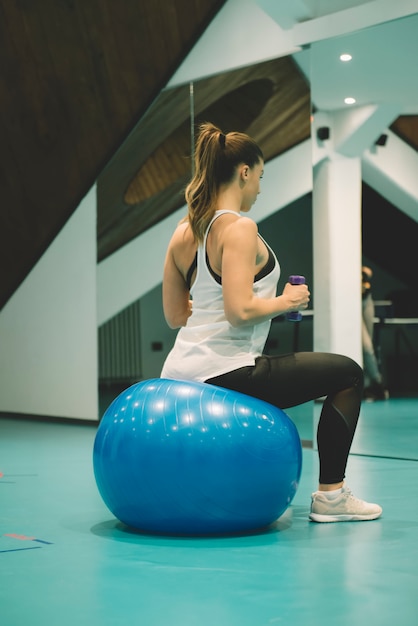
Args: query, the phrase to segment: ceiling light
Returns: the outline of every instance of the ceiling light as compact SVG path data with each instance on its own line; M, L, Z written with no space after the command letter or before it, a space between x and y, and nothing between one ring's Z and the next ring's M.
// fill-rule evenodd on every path
M345 54L341 54L340 57L339 57L342 62L347 62L351 60L352 60L352 55L347 53L343 53Z
M354 104L356 101L356 99L352 97L346 97L344 100L345 103L348 104Z

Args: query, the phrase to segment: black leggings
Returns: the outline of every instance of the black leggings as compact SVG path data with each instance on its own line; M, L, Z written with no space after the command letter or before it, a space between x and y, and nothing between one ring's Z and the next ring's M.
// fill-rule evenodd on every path
M349 454L359 415L364 383L363 370L356 362L347 357L328 353L300 352L275 356L259 356L254 366L243 367L223 375L208 379L207 383L241 392L266 401L280 408L284 409L326 396L322 409L317 432L317 441L320 465L319 482L325 484L334 484L343 480Z

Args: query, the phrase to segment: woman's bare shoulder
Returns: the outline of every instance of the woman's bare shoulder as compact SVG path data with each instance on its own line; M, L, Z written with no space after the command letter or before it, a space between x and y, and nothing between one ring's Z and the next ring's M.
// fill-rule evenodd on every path
M170 241L170 245L176 247L176 246L193 245L194 243L194 237L188 222L182 222L178 224L173 233Z
M238 215L236 219L232 215L232 219L225 223L225 233L231 236L243 235L248 236L255 236L258 231L257 225L254 220L246 216Z

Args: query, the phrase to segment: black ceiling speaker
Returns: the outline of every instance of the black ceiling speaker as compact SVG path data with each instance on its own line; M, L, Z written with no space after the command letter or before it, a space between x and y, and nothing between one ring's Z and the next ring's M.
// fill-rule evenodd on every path
M319 127L317 130L317 138L322 141L329 139L330 135L330 128L325 126L323 127Z
M383 134L376 140L375 144L379 146L385 146L389 135Z

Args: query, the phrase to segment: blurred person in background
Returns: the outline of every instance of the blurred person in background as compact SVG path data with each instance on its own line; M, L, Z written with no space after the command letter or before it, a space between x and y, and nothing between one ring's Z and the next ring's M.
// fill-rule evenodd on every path
M375 310L372 292L371 281L373 274L372 269L366 266L362 266L362 340L363 364L365 384L363 396L365 400L371 402L381 400L385 400L389 398L389 392L385 388L376 355L373 339Z

